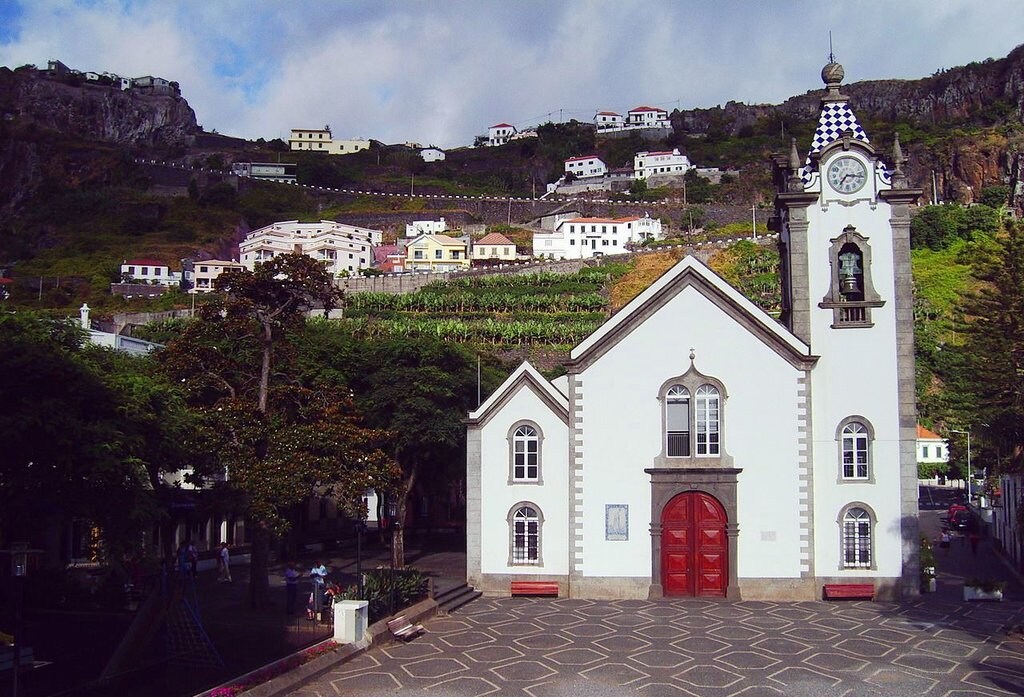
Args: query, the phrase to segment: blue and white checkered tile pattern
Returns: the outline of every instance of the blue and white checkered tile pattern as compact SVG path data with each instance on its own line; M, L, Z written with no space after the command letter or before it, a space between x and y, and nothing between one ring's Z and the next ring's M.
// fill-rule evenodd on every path
M852 131L854 139L859 140L865 143L870 143L868 136L859 123L854 113L847 102L834 102L823 105L818 124L809 154L802 172L802 179L805 184L809 183L811 177L810 154L819 152L827 146L837 140L848 131Z

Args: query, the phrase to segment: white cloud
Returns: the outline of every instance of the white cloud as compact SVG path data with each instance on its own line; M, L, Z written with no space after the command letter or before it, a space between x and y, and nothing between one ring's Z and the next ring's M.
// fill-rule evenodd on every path
M731 100L774 103L818 87L818 72L827 57L830 29L838 59L846 65L848 80L923 77L940 68L1007 54L1024 36L1024 17L1017 0L967 0L837 3L719 1L715 3L639 0L527 0L371 1L288 3L266 0L166 3L158 0L81 2L23 1L9 23L14 25L0 45L0 64L14 66L57 58L74 67L133 75L154 74L178 81L202 125L231 135L271 138L285 136L291 127L330 124L339 137L362 136L393 142L412 140L446 146L466 144L489 125L502 120L522 126L553 118L589 120L596 109L624 110L640 104L688 108L713 106Z

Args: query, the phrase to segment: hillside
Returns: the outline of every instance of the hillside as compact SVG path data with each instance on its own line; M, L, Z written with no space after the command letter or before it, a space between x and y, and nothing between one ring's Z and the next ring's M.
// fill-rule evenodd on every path
M674 133L662 143L597 137L590 123L541 124L537 138L520 140L498 148L451 149L443 162L424 163L411 148L373 143L370 150L343 157L288 152L283 142L248 141L202 131L187 100L175 94L152 94L48 77L43 70L0 68L0 273L15 277L18 301L42 307L71 308L85 300L114 309L124 304L105 295L106 284L116 279L119 262L130 256L156 257L176 266L180 258L228 256L247 231L275 220L335 218L395 231L411 218L444 216L461 226L520 225L557 205L531 200L561 173L564 158L595 151L614 167L628 164L637 148L680 147L696 164L739 168L740 176L717 186L693 178L686 189L657 189L612 203L582 199L572 205L587 215L617 215L649 212L662 218L674 235L693 227L721 227L749 220L751 202L758 205L759 225L770 212L769 154L787 146L790 135L806 144L815 126L820 92L814 89L778 105L729 105L672 113ZM1019 207L1022 193L1024 46L1004 58L947 70L922 80L862 82L844 86L874 143L885 152L897 130L909 159L906 169L912 183L931 192L933 180L940 200L974 201L1002 187ZM226 172L233 161L295 161L300 182L322 187L380 192L376 194L349 194L240 180ZM141 159L175 164L173 168L140 163Z

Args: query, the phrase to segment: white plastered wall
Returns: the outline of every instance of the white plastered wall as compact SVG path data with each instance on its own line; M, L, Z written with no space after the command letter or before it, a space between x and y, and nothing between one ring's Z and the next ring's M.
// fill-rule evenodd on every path
M487 422L481 429L481 507L484 517L481 523L481 574L523 574L564 575L568 573L568 469L567 464L568 442L567 427L560 417L530 388L522 384L503 406ZM514 504L530 501L539 508L543 516L541 535L542 566L509 566L509 530L507 517ZM541 484L509 484L510 430L521 421L533 422L543 435L541 447Z
M662 420L658 391L667 379L684 374L690 368L689 350L694 349L696 370L723 383L729 395L723 406L725 450L734 457L733 466L744 470L738 477L739 548L736 562L739 577L799 578L800 574L800 516L798 500L798 379L802 373L696 289L689 286L578 376L583 393L584 576L651 577L651 476L644 472L661 452ZM605 541L604 518L605 504L629 505L629 541Z

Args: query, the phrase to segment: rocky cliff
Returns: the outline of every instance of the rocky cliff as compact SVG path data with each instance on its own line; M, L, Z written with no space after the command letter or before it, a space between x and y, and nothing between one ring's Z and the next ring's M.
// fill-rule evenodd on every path
M843 85L842 92L849 97L861 121L911 126L911 135L901 139L909 155L908 173L913 183L931 193L934 185L939 200L971 201L986 185L1009 184L1015 191L1016 204L1024 203L1024 137L1020 125L1024 123L1024 44L1013 50L1008 56L941 71L924 79L867 81ZM731 101L723 107L673 112L673 125L680 134L693 137L737 136L770 130L774 132L817 120L821 90L814 90L776 105L748 105ZM890 143L876 142L887 151Z
M0 67L0 115L9 127L51 131L68 138L132 146L136 145L170 147L188 145L198 129L195 114L185 99L169 92L163 94L137 89L126 90L82 81L76 84L47 76L45 72L27 69L11 70Z

